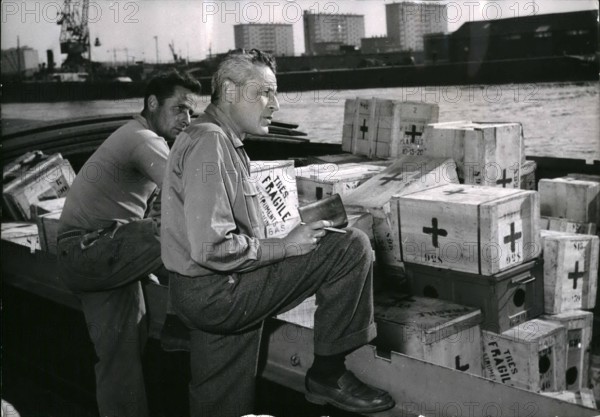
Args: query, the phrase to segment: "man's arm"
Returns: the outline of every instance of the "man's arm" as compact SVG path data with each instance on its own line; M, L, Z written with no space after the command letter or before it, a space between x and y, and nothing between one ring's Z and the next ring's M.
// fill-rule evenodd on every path
M196 138L184 160L183 181L185 221L193 260L205 268L221 271L244 272L278 261L285 257L284 242L280 239L262 239L240 233L233 210L236 199L245 198L244 195L238 195L236 181L242 181L241 174L237 172L233 156L222 142L229 139L221 137L219 133L209 132L202 138Z
M131 155L131 160L139 171L145 176L156 184L161 189L165 172L169 151L168 146L161 137L147 137L143 142L136 146Z

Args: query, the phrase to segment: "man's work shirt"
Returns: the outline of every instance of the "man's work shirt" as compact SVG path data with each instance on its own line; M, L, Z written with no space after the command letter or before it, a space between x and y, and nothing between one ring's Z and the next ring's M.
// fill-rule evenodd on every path
M243 272L252 270L283 259L284 255L282 240L277 238L265 239L257 188L249 172L249 160L240 137L242 132L236 132L227 115L211 104L195 122L177 137L167 164L162 194L161 250L163 263L168 270L190 277L212 275L216 273Z
M94 230L109 227L116 222L123 224L144 218L148 200L157 187L162 185L169 149L165 140L149 129L147 122L142 116L137 116L111 134L88 160L77 175L68 193L59 223L59 233L74 229Z

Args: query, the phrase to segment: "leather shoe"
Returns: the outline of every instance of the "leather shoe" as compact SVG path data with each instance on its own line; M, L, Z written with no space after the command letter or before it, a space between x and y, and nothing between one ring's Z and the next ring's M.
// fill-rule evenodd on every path
M316 378L312 377L309 368L305 380L305 384L307 392L305 396L309 402L321 405L329 404L346 411L357 413L373 413L387 410L395 406L395 402L387 392L370 386L362 382L351 371L346 371L337 381L335 386L333 386L319 382Z

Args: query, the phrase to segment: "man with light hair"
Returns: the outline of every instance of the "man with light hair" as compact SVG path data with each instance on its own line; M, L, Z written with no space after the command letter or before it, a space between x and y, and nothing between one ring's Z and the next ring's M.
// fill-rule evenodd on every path
M267 133L274 112L279 109L274 61L270 56L257 50L230 53L220 64L213 78L211 103L197 121L177 137L168 161L163 186L162 260L170 272L171 300L175 311L191 331L191 364L190 403L192 416L236 417L253 412L256 370L262 324L266 318L291 309L313 294L317 296L314 331L314 361L306 376L306 399L317 404L332 404L349 412L372 413L392 408L395 403L388 393L365 384L344 367L346 355L372 340L377 335L373 318L372 273L372 252L367 235L349 227L346 234L331 233L324 230L331 222L321 221L299 225L283 238L266 238L260 212L259 193L251 178L250 163L243 142L247 134L261 135Z

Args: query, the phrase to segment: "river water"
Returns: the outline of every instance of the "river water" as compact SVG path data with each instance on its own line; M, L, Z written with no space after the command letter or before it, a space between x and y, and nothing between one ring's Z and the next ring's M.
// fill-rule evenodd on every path
M387 88L352 90L324 90L293 93L280 93L280 111L274 115L276 120L299 123L299 129L309 133L309 137L316 141L340 143L345 99L359 97L369 98L373 97L393 99L404 101L421 101L439 104L439 121L444 122L456 120L520 122L524 127L526 151L528 155L600 160L600 84L596 82L578 83L546 83L429 87ZM142 98L135 99L48 103L10 103L2 105L1 113L3 119L25 119L41 121L126 112L138 112L142 105ZM203 97L201 109L208 103L210 97Z

